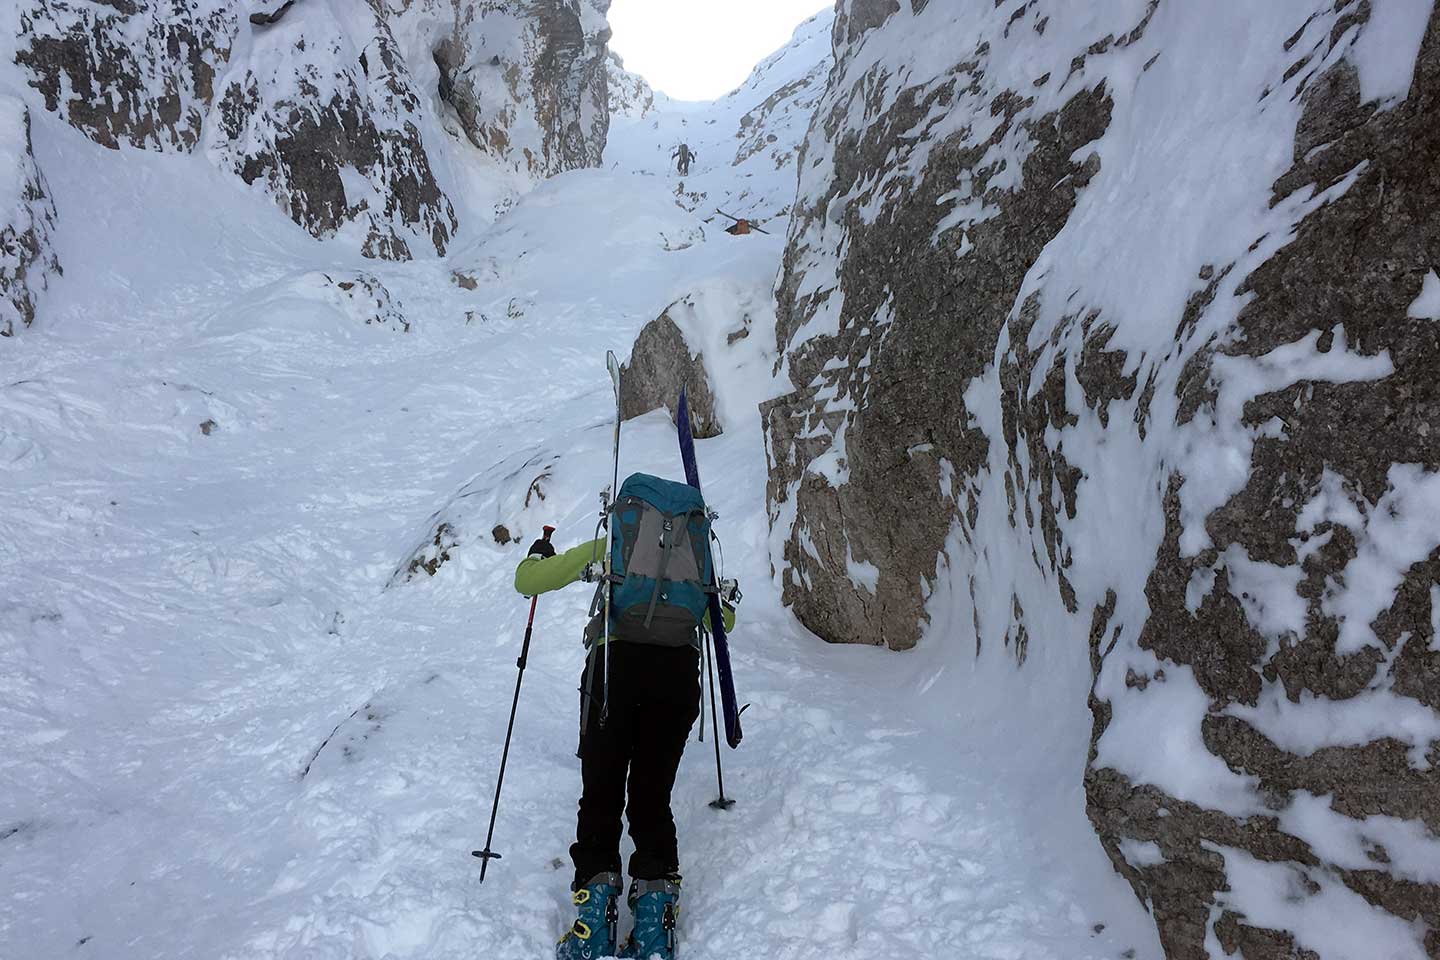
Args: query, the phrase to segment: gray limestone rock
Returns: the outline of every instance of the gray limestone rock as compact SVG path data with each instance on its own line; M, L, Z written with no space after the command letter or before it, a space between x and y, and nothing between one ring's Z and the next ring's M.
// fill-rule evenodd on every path
M1206 747L1234 771L1257 779L1269 805L1278 812L1303 797L1324 798L1327 809L1354 822L1375 815L1419 822L1433 835L1440 834L1440 746L1433 743L1424 761L1387 736L1301 756L1283 749L1242 718L1223 715L1230 705L1255 705L1264 686L1278 686L1291 703L1308 697L1340 701L1386 689L1440 711L1440 649L1434 644L1434 586L1440 582L1440 549L1414 563L1372 627L1383 646L1342 653L1337 640L1344 624L1327 602L1361 548L1361 533L1337 518L1306 528L1299 511L1327 486L1339 489L1362 511L1386 510L1395 464L1440 468L1440 333L1433 322L1406 316L1427 274L1440 260L1440 124L1440 13L1432 14L1408 99L1386 111L1361 102L1355 68L1344 59L1309 83L1296 139L1296 166L1274 185L1276 200L1315 183L1321 190L1360 170L1348 192L1305 217L1293 242L1244 279L1239 292L1251 298L1237 321L1241 336L1207 357L1208 366L1221 357L1258 357L1320 331L1317 348L1389 357L1395 371L1378 381L1301 380L1246 404L1245 424L1284 423L1283 432L1257 440L1249 483L1205 521L1212 545L1194 556L1181 555L1178 495L1186 479L1176 475L1167 501L1166 534L1145 592L1152 611L1139 642L1163 661L1188 666L1212 702L1202 730ZM1429 956L1440 956L1440 884L1419 882L1392 868L1382 847L1367 868L1329 861L1268 816L1243 823L1175 800L1093 763L1086 777L1088 810L1115 865L1153 906L1170 956L1202 960L1204 922L1225 880L1204 840L1245 851L1263 862L1290 861L1306 883L1334 878L1374 906L1418 924ZM1240 597L1226 586L1228 554L1237 549L1252 560L1299 568L1307 629L1276 650L1263 636ZM1258 960L1321 956L1232 912L1215 928L1224 949ZM1126 840L1155 840L1166 855L1163 863L1143 868L1127 864L1119 846ZM1186 381L1182 410L1200 413L1215 402L1199 376ZM1213 569L1216 584L1197 608L1186 596L1193 579ZM1094 737L1103 735L1111 715L1097 710Z
M798 210L779 290L779 338L799 390L762 407L770 437L772 516L793 495L800 518L786 544L785 599L809 628L832 641L878 643L901 650L915 645L925 618L920 583L933 570L954 511L939 493L940 462L947 461L963 474L980 469L989 444L953 412L966 381L986 368L1024 277L1046 244L1064 225L1079 191L1098 170L1098 161L1082 149L1101 135L1109 122L1110 101L1103 87L1078 91L1059 111L1033 120L1013 121L1027 101L1007 90L984 105L1001 123L984 143L968 144L962 137L930 146L929 164L906 198L872 224L850 212L875 198L884 171L916 147L908 132L930 111L952 105L985 78L984 54L979 51L942 84L901 90L892 109L856 130L840 126L854 98L865 97L865 83L825 101L829 111L814 122L835 128L837 167L826 191ZM789 345L798 331L830 302L831 289L808 286L795 241L839 215L849 236L838 279L845 294L838 334ZM957 230L930 243L946 213L937 199L965 177L974 181L973 191L998 213L964 235ZM1036 143L1023 169L1026 183L1046 183L1045 191L986 187L1002 171L986 154L1014 128ZM806 467L833 443L842 422L849 482L839 487ZM853 583L848 572L851 558L879 566L876 589ZM854 397L863 401L849 418L826 411L827 396ZM893 316L883 350L873 350L886 326L876 316Z
M458 224L452 205L436 182L420 131L420 98L387 21L364 4L343 22L318 7L298 6L278 25L255 33L245 62L234 64L219 98L219 120L207 146L212 156L248 183L261 183L295 222L320 239L354 226L364 256L393 260L411 260L416 245L443 255Z
M217 77L224 69L239 27L239 11L207 0L109 0L103 3L80 0L10 0L20 5L16 62L24 69L29 84L43 96L46 109L62 117L97 143L115 150L122 142L144 149L188 151L196 146L215 96Z
M682 321L694 316L693 304L686 298L671 305L658 317L643 328L633 347L630 359L622 366L620 407L622 419L629 419L663 407L675 418L681 387L685 388L695 437L701 439L717 436L723 431L716 411L715 396L702 352L693 352L672 314L682 314Z
M609 127L609 29L602 15L609 5L595 0L409 0L418 7L450 6L456 26L450 34L439 38L432 53L439 73L439 98L453 114L457 130L470 144L534 178L599 165Z
M1057 248L1111 244L1126 226L1097 216L1091 191L1125 189L1091 145L1110 138L1116 103L1104 64L1154 65L1179 38L1156 36L1155 2L1136 23L1080 44L1057 63L1035 62L1061 8L1032 2L997 11L950 66L925 76L890 69L891 34L936 4L849 0L836 12L834 72L812 125L780 284L778 338L793 391L765 404L771 518L783 540L782 594L805 626L835 642L972 645L953 616L940 636L928 622L932 586L944 577L955 608L973 611L975 655L1011 657L1021 682L1088 629L1093 730L1084 781L1088 815L1111 861L1154 917L1167 957L1202 960L1212 944L1249 960L1314 960L1336 954L1304 911L1345 908L1414 936L1414 956L1440 957L1440 883L1406 863L1400 843L1433 844L1440 833L1440 742L1428 736L1440 713L1440 557L1418 489L1440 471L1440 326L1411 312L1440 257L1440 10L1431 12L1407 97L1368 103L1352 46L1383 9L1364 0L1322 1L1295 16L1295 37L1273 49L1273 82L1248 100L1294 144L1290 170L1253 177L1256 196L1285 224L1283 242L1257 234L1213 262L1197 261L1172 313L1136 320L1088 303L1083 280L1058 289L1051 279ZM1090 441L1142 450L1154 515L1094 517L1097 487L1118 480ZM1213 498L1177 465L1198 450L1235 456L1208 428L1244 437L1234 492ZM1154 547L1109 569L1095 569L1097 522L1154 528ZM1171 737L1193 744L1211 782L1186 795L1154 772ZM1425 548L1392 557L1395 583L1364 580L1386 548L1382 529L1405 526ZM1245 875L1285 887L1286 922L1237 893ZM1333 718L1363 714L1369 700L1414 721L1375 720L1374 730L1329 731ZM1286 589L1257 597L1256 577L1280 577ZM1118 732L1130 746L1125 767L1105 745ZM1185 697L1193 713L1146 712ZM1033 77L995 59L999 42Z

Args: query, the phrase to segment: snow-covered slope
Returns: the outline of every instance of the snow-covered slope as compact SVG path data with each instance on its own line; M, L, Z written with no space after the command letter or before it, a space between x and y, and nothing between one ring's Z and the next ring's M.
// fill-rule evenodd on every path
M793 392L768 407L772 512L786 599L805 624L829 640L916 646L924 696L977 734L978 751L1011 750L1020 783L1058 777L1079 789L1112 861L1153 913L1169 957L1384 959L1440 956L1440 408L1434 373L1440 352L1427 306L1440 240L1440 13L1430 1L1239 3L846 0L837 13L834 72L808 132L779 298L779 340Z
M677 101L649 89L642 79L612 64L612 83L634 91L615 104L604 162L608 168L663 178L683 205L709 219L717 206L733 216L753 219L782 233L794 197L798 152L830 67L830 31L834 15L826 10L801 24L788 44L757 65L743 85L722 98L705 104ZM696 157L687 176L680 177L672 154L682 142L688 145ZM721 229L730 222L722 217L716 223Z

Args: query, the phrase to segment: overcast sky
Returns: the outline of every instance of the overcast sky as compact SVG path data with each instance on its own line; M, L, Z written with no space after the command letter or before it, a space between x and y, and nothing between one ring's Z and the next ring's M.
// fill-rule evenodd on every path
M797 25L820 10L833 6L833 0L613 0L608 17L614 33L610 46L623 58L627 69L643 75L653 87L677 99L706 100L719 97L741 84L758 61L786 43Z

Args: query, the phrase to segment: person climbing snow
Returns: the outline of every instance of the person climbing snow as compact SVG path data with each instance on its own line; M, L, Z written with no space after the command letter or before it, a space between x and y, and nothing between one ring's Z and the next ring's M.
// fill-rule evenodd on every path
M687 176L689 171L690 165L692 160L696 159L698 155L691 151L687 143L680 143L676 150L672 152L671 159L677 161L677 171L680 176Z
M610 526L608 566L605 537L584 543L558 554L547 538L537 539L517 568L514 581L517 592L531 597L581 581L598 583L584 639L588 652L580 686L580 750L582 781L575 843L569 848L575 871L571 889L578 916L557 946L557 959L675 957L681 881L676 826L671 808L671 794L687 739L701 708L700 672L702 631L709 629L708 598L719 591L726 630L732 627L740 592L735 580L715 581L710 552L709 520L698 490L688 485L636 473L625 481L607 514ZM629 861L630 888L626 901L634 917L633 931L620 945L618 900L623 889L620 850L622 811L626 814L635 849Z

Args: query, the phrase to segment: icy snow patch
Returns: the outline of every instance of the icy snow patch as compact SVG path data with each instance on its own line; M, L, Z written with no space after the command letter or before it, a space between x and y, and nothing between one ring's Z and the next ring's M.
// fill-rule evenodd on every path
M1125 685L1126 669L1116 657L1107 658L1096 686L1096 694L1116 705L1116 712L1128 716L1127 724L1111 724L1098 741L1095 768L1110 767L1136 780L1151 783L1175 798L1242 817L1258 812L1251 778L1238 775L1207 749L1202 738L1202 721L1209 711L1210 701L1188 665L1165 663L1163 680L1156 678L1142 689Z
M1230 889L1216 895L1219 902L1245 917L1248 924L1264 928L1305 932L1296 947L1323 950L1326 960L1422 960L1408 923L1375 907L1345 886L1339 879L1316 870L1305 870L1291 863L1265 863L1238 849L1202 840L1204 846L1223 855Z
M1414 319L1440 320L1440 279L1435 270L1430 270L1424 279L1421 292L1408 308L1407 316Z
M1440 545L1440 475L1417 464L1393 464L1388 475L1390 486L1358 529L1354 529L1358 550L1321 605L1325 612L1342 620L1335 651L1344 656L1369 646L1379 645L1370 626L1376 617L1388 607L1407 572Z
M1338 813L1331 807L1331 797L1299 791L1292 796L1290 804L1280 815L1282 829L1308 843L1323 860L1346 869L1357 870L1376 869L1388 862L1388 869L1400 876L1419 883L1440 883L1440 839L1429 833L1422 823L1381 815L1374 815L1358 819Z
M1153 841L1138 841L1131 838L1121 838L1119 845L1122 856L1132 867L1141 868L1159 865L1165 862L1165 857L1158 844Z
M1236 703L1227 707L1226 713L1244 720L1287 753L1307 757L1326 747L1363 745L1385 738L1392 738L1411 745L1410 761L1418 769L1429 769L1424 755L1432 741L1440 739L1440 716L1419 701L1398 695L1388 689L1367 690L1351 698L1336 700L1301 691L1298 701L1288 700L1282 684L1265 684L1255 706Z
M25 189L28 160L26 124L26 107L19 98L0 94L0 205L0 224L10 223L14 212L7 207L19 201Z
M1316 349L1323 331L1315 330L1299 340L1278 347L1259 357L1220 355L1213 362L1212 379L1218 383L1218 398L1209 423L1197 416L1196 429L1200 435L1192 443L1190 461L1183 472L1188 480L1180 490L1183 531L1179 541L1181 556L1194 556L1211 545L1204 520L1241 489L1249 479L1253 446L1259 430L1243 425L1244 407L1253 399L1307 380L1335 382L1376 381L1394 374L1394 365L1387 350L1374 356L1350 353L1343 324L1333 328L1333 342L1327 352Z
M1410 91L1416 62L1433 5L1433 0L1373 0L1374 9L1371 18L1352 46L1350 55L1359 72L1362 102L1382 101L1385 106L1392 106L1406 99Z

